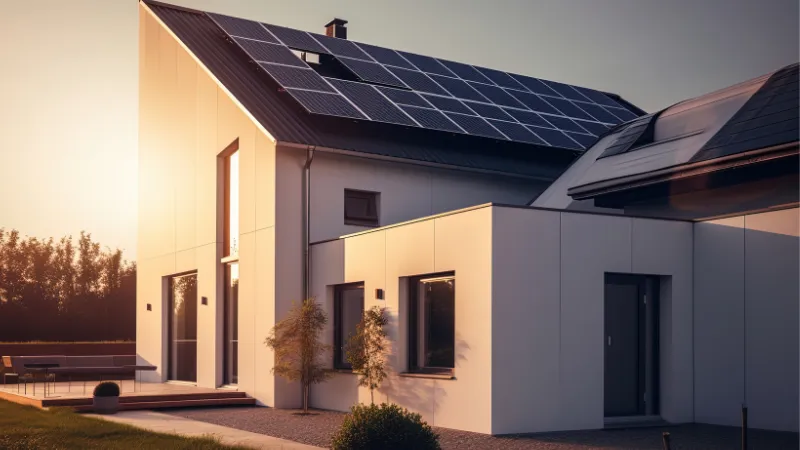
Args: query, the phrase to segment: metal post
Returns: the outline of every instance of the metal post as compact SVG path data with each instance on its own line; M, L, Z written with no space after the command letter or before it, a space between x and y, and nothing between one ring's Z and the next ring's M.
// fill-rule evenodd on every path
M741 434L741 438L742 442L741 445L742 450L747 450L747 430L748 426L747 421L747 406L744 404L742 404L741 421L742 419L741 429L742 427Z
M662 432L663 449L666 450L671 450L670 437L670 433L668 432Z

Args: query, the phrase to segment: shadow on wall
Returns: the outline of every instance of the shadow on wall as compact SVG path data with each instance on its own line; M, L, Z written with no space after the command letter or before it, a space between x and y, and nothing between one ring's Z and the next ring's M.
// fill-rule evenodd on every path
M395 403L414 412L420 413L425 421L432 425L436 425L436 415L442 403L446 401L447 393L444 387L448 383L458 382L457 378L453 380L429 378L406 377L399 374L397 369L402 373L407 367L406 361L399 361L397 353L393 352L389 355L392 360L400 363L393 365L396 369L391 371L388 377L378 391L384 398L387 403ZM455 371L456 377L461 363L468 361L467 355L470 349L469 344L456 333L456 367ZM390 321L395 317L391 316Z
M747 403L750 425L755 428L797 431L800 416L798 408L799 310L798 286L800 266L798 254L797 219L796 210L744 217L745 228L712 223L698 223L695 229L695 390L695 413L697 421L725 425L738 424L741 403Z

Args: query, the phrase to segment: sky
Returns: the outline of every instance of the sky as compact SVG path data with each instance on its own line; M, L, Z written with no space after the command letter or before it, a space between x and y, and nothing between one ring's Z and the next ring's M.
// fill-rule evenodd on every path
M752 78L798 61L798 0L393 0L171 0L175 4L317 32L334 16L347 19L350 39L617 93L649 112L671 104ZM23 235L58 238L85 230L104 246L123 249L126 258L135 259L137 199L138 0L0 0L0 228L17 228Z

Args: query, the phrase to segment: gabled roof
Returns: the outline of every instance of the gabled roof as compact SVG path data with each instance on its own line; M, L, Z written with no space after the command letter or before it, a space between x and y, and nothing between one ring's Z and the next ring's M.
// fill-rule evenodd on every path
M206 13L147 0L142 1L278 142L356 153L374 157L407 160L415 162L549 180L554 180L579 153L578 147L567 149L503 139L491 139L477 136L359 120L335 118L310 114L287 94L286 89L269 76L234 43L229 35ZM609 98L633 113L633 117L643 112L609 93ZM595 139L585 130L587 141Z
M793 64L777 71L721 90L679 103L654 114L648 119L640 119L650 126L651 136L644 134L645 127L635 121L618 126L603 137L577 161L532 204L536 206L563 208L580 206L580 201L602 195L631 190L681 177L692 176L693 171L701 170L705 173L729 168L732 163L738 167L772 158L797 155L800 130L798 126L798 64ZM623 145L620 138L627 140Z

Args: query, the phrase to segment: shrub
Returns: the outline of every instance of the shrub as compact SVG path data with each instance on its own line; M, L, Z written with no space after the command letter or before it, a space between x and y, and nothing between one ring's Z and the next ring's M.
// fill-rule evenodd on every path
M332 440L331 448L335 450L384 449L388 450L397 449L412 449L417 450L440 449L437 435L427 423L422 420L420 415L409 411L394 404L385 404L378 405L355 405L345 418L341 427Z
M95 388L93 394L96 397L115 397L120 395L120 389L118 385L114 382L106 381L98 384Z

